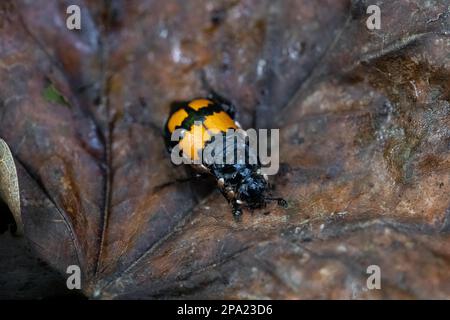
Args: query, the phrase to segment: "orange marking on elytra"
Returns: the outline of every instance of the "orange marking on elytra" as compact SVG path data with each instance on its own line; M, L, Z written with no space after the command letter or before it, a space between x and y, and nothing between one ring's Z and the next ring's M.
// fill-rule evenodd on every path
M189 107L197 111L202 108L206 107L211 104L213 104L213 102L207 99L195 99L189 103Z
M175 129L176 127L181 125L184 120L188 117L188 113L183 109L180 109L172 114L167 125L168 128L170 133L172 133Z

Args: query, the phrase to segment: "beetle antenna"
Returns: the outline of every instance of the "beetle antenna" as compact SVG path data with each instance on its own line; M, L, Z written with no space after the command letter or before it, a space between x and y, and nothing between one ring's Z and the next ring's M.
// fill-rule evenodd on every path
M203 68L198 71L198 72L200 79L201 84L204 90L207 90L205 91L209 92L213 91L210 85L208 80L207 79L205 70Z
M287 208L288 204L287 201L280 197L265 197L266 200L273 201L277 201L277 204L282 207L285 208Z

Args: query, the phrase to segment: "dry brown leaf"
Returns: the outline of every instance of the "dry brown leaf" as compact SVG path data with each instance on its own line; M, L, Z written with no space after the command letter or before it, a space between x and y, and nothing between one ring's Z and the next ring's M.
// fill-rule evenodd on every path
M17 168L22 214L26 237L37 254L63 275L68 265L77 264L82 268L82 291L87 297L110 298L450 298L450 55L449 1L378 1L383 14L381 30L369 31L365 26L367 1L332 0L310 1L118 1L96 2L77 0L83 11L82 31L71 31L64 27L66 3L58 1L2 1L0 5L0 134L10 147ZM238 118L244 127L280 128L282 170L273 180L279 193L289 201L289 209L274 208L245 214L241 223L234 222L225 199L206 182L172 184L162 189L156 188L185 175L184 169L172 167L160 135L171 102L204 94L198 71L204 70L212 87L238 104ZM366 290L367 266L374 264L382 269L382 290Z

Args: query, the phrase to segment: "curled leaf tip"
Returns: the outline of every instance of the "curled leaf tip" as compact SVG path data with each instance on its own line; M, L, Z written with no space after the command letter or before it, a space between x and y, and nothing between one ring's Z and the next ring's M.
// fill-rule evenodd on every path
M23 235L23 224L21 216L20 201L20 197L18 181L17 172L14 160L11 152L8 146L4 140L0 138L0 198L7 204L13 215L16 223L17 228L16 233L18 235Z

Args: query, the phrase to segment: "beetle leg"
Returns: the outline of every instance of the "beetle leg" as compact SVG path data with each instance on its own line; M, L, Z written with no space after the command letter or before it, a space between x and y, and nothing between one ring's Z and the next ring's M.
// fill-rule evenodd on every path
M195 164L194 163L193 168L202 174L209 174L210 172L210 171L205 165L201 164Z
M234 120L236 112L236 108L232 102L222 96L212 89L209 90L208 98L212 100L221 106L230 116L233 120Z
M219 178L217 182L219 189L223 190L225 185L225 183L224 178Z
M230 101L230 104L222 104L222 105L227 113L228 113L233 120L235 119L236 112L236 108Z
M234 200L235 196L235 192L232 190L225 190L226 192L226 197L230 200Z
M287 201L281 198L280 199L279 198L277 202L278 204L278 205L284 208L287 208L288 206L288 205Z
M240 206L238 205L236 201L232 201L231 206L232 204L232 211L233 217L236 222L239 222L241 218L242 214L242 210Z
M172 185L196 181L203 179L205 179L209 176L197 173L193 176L188 177L184 178L178 178L174 180L163 183L154 187L154 192L158 192L163 189Z

